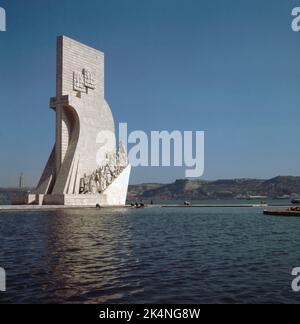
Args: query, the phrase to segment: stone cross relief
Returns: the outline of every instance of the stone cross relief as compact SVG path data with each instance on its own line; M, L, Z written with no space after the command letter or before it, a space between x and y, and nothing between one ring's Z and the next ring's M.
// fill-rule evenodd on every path
M83 93L87 93L88 91L88 89L90 89L94 90L96 86L96 80L95 73L92 72L88 69L83 69L82 72L73 72L73 87L74 91L82 92Z

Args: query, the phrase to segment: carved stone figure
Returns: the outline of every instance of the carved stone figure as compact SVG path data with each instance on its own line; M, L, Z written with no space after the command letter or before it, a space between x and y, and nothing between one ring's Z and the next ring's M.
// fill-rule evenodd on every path
M127 154L124 147L121 143L118 151L114 153L108 153L106 156L106 163L104 166L100 166L93 174L88 177L86 176L79 182L84 184L84 190L79 191L81 194L94 193L101 193L105 191L122 172L128 165L128 161Z

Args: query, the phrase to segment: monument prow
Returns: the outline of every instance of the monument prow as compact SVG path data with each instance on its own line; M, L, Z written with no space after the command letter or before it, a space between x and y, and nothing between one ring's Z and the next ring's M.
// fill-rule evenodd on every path
M130 166L127 159L127 155L122 145L118 151L115 141L107 141L105 145L99 143L99 134L111 134L115 137L115 126L112 113L104 95L104 53L64 36L59 36L57 40L57 63L56 96L50 99L50 106L56 113L56 139L54 147L35 192L28 197L28 204L45 204L91 206L98 204L103 206L120 205L125 205L130 173ZM99 163L99 154L101 158Z

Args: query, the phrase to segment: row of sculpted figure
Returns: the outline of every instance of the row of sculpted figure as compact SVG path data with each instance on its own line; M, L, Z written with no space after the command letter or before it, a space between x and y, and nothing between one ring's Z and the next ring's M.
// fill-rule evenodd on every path
M80 187L79 194L95 194L104 192L107 187L118 177L127 166L128 164L127 154L119 151L117 153L111 154L107 154L105 165L101 166L89 176L85 175L80 181Z

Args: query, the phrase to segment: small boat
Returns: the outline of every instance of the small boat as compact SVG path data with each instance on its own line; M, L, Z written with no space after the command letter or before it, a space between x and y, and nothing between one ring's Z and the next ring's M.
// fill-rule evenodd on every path
M265 215L276 216L280 216L291 217L293 216L300 217L300 207L290 207L292 208L284 209L280 209L280 208L264 210L263 212Z
M131 203L131 207L134 208L140 209L141 208L145 208L145 204L143 203Z
M142 205L135 206L135 208L140 209L141 208L145 208L145 205L141 204Z
M300 204L300 199L292 199L291 202L293 204Z

